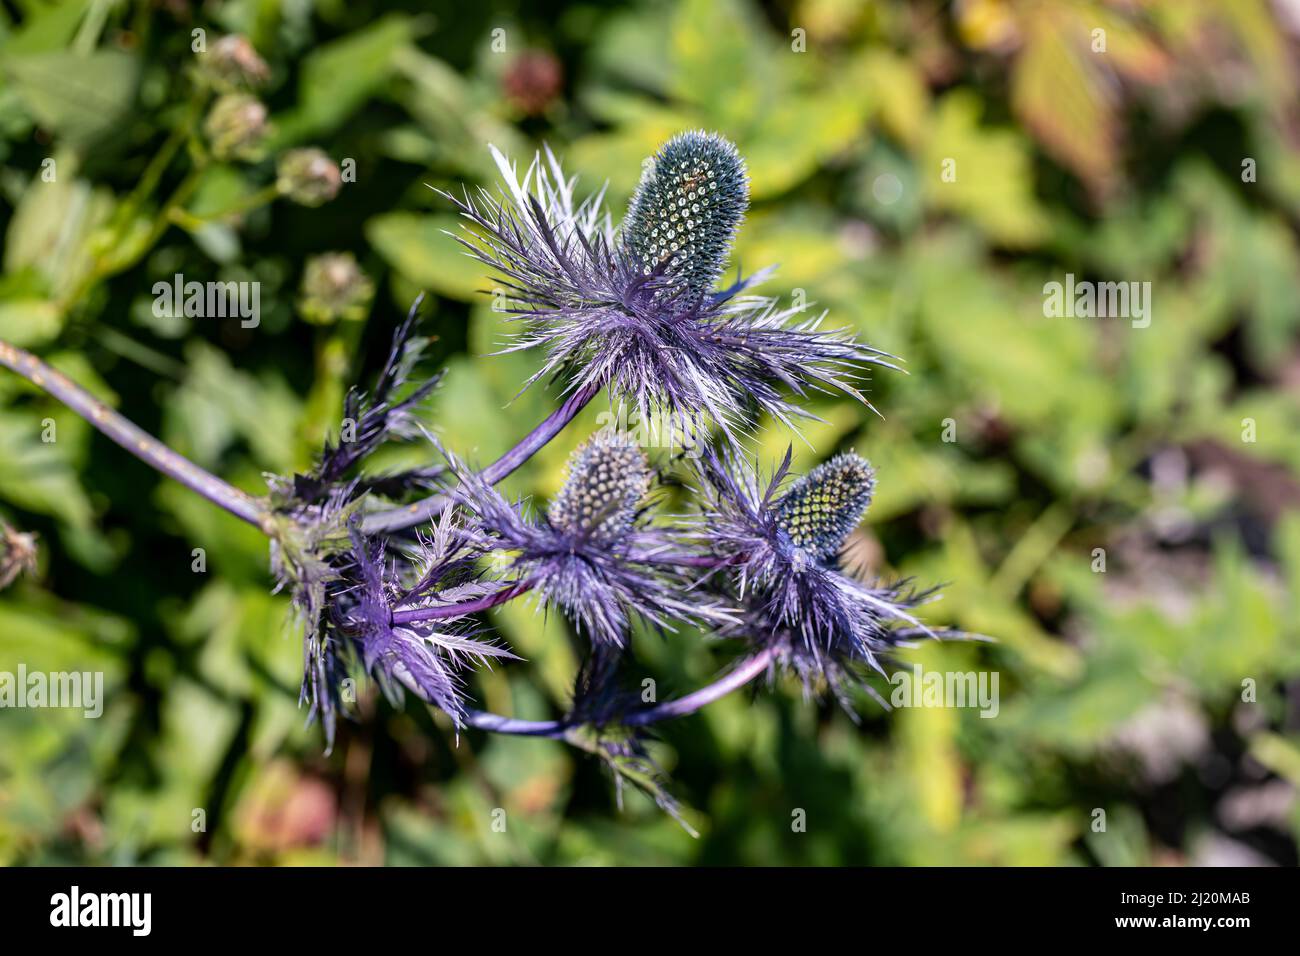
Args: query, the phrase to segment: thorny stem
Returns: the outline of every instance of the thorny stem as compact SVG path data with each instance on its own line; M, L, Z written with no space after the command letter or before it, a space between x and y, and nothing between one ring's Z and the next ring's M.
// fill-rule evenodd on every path
M557 409L537 426L521 441L480 473L480 477L490 484L496 484L519 468L567 426L601 389L599 384L590 384L576 391ZM437 494L407 506L376 512L364 517L361 530L369 535L397 531L422 523L438 515L446 506L449 500L447 494Z
M487 610L505 603L533 588L533 581L517 581L489 594L472 600L438 606L390 611L391 623L395 625L458 617Z
M766 671L775 657L776 647L767 647L746 660L738 666L713 682L685 696L625 715L620 721L623 725L636 727L645 726L691 714L744 686ZM467 725L492 732L515 735L564 738L569 731L584 724L579 720L533 721L507 717L493 713L470 709L464 714Z
M220 479L182 456L106 405L83 388L30 353L0 340L0 363L57 399L112 440L151 467L177 481L240 518L265 531L266 512L256 499Z

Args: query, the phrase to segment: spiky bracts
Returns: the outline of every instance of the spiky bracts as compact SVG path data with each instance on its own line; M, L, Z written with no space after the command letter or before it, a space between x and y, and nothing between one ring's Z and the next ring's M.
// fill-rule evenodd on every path
M723 271L737 231L748 206L749 192L745 164L733 144L719 135L700 130L682 133L669 140L646 164L623 227L624 240L646 276L659 272L668 277L672 285L684 288L686 300L697 301L711 290Z
M456 568L455 548L448 533L442 542L425 542L427 567L413 587L404 591L397 583L402 575L396 564L386 565L384 544L367 539L354 527L350 566L348 572L349 587L341 592L340 629L350 638L366 671L376 678L388 697L396 702L408 691L447 713L458 728L463 723L465 708L462 672L467 666L516 656L507 649L477 637L482 631L464 615L422 622L395 623L391 605L428 600L432 593L445 600L449 589L442 587L444 575ZM456 598L478 590L472 586L457 588Z
M568 480L545 517L530 517L522 502L508 502L500 493L451 459L461 483L453 497L476 517L467 531L479 548L512 553L511 577L528 582L544 603L561 611L594 644L621 647L626 643L633 616L660 630L671 630L673 622L683 620L721 624L733 618L712 602L683 600L684 583L675 567L661 564L657 557L673 551L668 535L646 524L640 504L650 474L643 453L609 432L596 433L570 459Z
M645 420L666 411L692 424L716 423L733 439L763 411L787 423L807 413L792 400L816 390L839 390L867 403L857 386L870 365L894 366L887 354L858 342L849 332L822 329L825 313L808 313L804 307L782 308L776 299L747 293L767 272L758 273L716 293L709 291L721 269L743 210L743 168L727 141L712 135L690 134L666 146L641 190L623 235L616 234L599 195L578 205L554 155L536 159L520 183L515 168L494 150L506 187L499 197L485 190L458 198L447 194L466 220L466 235L459 239L488 268L509 298L505 311L526 326L503 351L541 347L547 356L525 387L543 378L559 378L570 392L608 387L614 400L628 400ZM666 224L657 221L676 189L686 189L671 202L698 203L701 183L710 203L708 218L691 219L693 251L686 261L676 227L685 226L680 213L668 212ZM655 245L669 230L675 234L665 248Z
M423 431L415 413L441 381L441 371L409 387L428 340L416 335L416 325L423 296L418 296L393 336L391 346L374 386L367 392L354 387L347 393L337 439L327 439L315 466L305 474L294 475L289 483L280 478L281 492L299 502L312 503L345 487L350 499L372 490L394 497L430 488L441 470L428 467L390 475L357 476L356 468L384 443L419 438Z
M519 180L515 168L494 150L507 190L454 200L467 222L466 246L506 286L509 312L527 326L506 351L541 345L547 355L532 379L559 378L567 397L552 414L480 474L451 463L376 477L363 464L386 441L427 435L415 412L438 378L411 383L422 343L414 334L417 305L398 330L374 390L349 392L339 433L306 474L271 478L269 495L255 499L181 458L31 354L0 341L0 362L52 394L142 460L250 523L271 538L272 568L305 620L302 696L332 742L349 666L359 663L394 699L411 692L463 726L568 740L603 757L619 779L633 782L674 813L644 746L645 727L695 712L783 663L810 684L828 683L834 691L914 637L939 637L910 613L923 598L899 584L868 585L843 571L839 552L873 499L875 474L856 454L839 456L786 486L790 455L766 483L735 453L736 440L760 412L785 422L805 413L795 401L815 390L840 389L866 403L854 384L870 364L893 367L888 356L843 332L822 330L822 318L748 292L765 272L714 292L748 202L744 163L725 138L698 131L672 138L649 162L620 234L598 195L579 204L550 151ZM688 528L651 523L646 500L654 475L644 454L609 432L594 437L573 454L564 486L539 517L492 488L554 439L603 388L613 402L629 400L646 422L667 411L692 436L716 422L730 441L698 463L701 507ZM570 713L560 720L533 721L469 709L463 684L469 667L514 655L482 637L481 613L530 591L567 616L592 643ZM710 685L647 707L617 681L635 617L663 630L679 619L749 642L748 654ZM0 523L0 588L33 564L33 542ZM363 499L377 492L398 506L361 515ZM437 526L412 541L394 536L442 514Z
M729 631L760 647L773 647L781 661L809 682L824 681L838 695L856 667L863 666L883 673L880 657L915 638L937 636L910 612L927 594L912 593L906 582L870 586L845 573L836 559L845 539L862 518L874 487L874 473L867 462L855 455L838 456L782 490L789 471L790 453L766 483L748 462L726 451L720 455L706 454L700 464L701 513L692 541L716 554L718 567L705 576L702 585L733 597L744 609L744 622Z

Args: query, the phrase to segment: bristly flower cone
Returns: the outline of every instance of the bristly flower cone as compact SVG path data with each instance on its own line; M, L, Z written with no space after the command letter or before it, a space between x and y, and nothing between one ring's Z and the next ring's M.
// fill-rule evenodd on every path
M791 486L777 506L777 521L795 544L820 562L837 556L848 536L862 520L871 502L875 486L874 470L866 460L854 454L843 454L818 466Z
M748 205L748 179L743 161L733 144L717 134L693 130L671 138L648 162L629 209L624 228L625 243L639 259L645 276L661 270L674 287L683 288L688 301L697 301L711 290L722 273L733 241Z
M612 539L631 529L640 509L640 503L650 488L651 472L644 452L632 445L611 441L604 435L598 434L581 445L570 458L566 483L550 504L547 515L551 525L568 533L583 535L594 541Z

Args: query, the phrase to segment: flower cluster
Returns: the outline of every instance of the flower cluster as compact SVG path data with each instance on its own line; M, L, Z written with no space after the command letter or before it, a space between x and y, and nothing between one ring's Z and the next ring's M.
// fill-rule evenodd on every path
M558 409L501 458L478 471L443 447L426 426L422 405L440 382L437 374L421 376L424 340L417 334L419 299L399 327L373 388L348 392L339 431L306 473L270 477L267 496L255 499L188 462L30 354L0 341L0 363L45 388L134 454L258 528L271 539L271 568L303 621L304 669L300 696L332 745L340 717L354 700L350 676L364 670L394 702L408 693L445 713L456 727L559 738L600 756L621 783L628 781L677 814L646 747L647 727L688 714L763 675L788 668L811 690L827 689L848 706L853 688L913 639L939 637L913 613L926 596L903 582L869 582L844 564L842 551L870 507L877 480L871 465L853 453L840 454L798 479L790 474L790 453L767 480L740 450L740 440L761 413L789 423L810 389L838 389L866 402L854 384L870 365L893 367L886 354L750 291L762 274L716 290L748 203L746 168L735 148L716 133L688 132L669 140L650 161L620 228L603 205L603 193L579 203L553 154L537 158L523 177L495 150L505 189L452 199L467 220L463 244L511 291L510 312L524 327L511 350L537 346L545 353L536 376L558 377L566 397ZM555 720L528 721L474 709L468 684L473 669L516 659L491 633L486 611L521 597L567 618L587 648L569 711ZM563 487L545 504L507 498L495 486L556 436L603 390L613 403L672 413L708 438L698 459L653 461L625 435L609 428L592 435L571 455ZM662 702L627 691L630 652L638 631L706 633L742 642L744 656L710 685ZM336 188L323 155L304 152L281 163L282 190L312 204ZM379 472L369 465L373 453L392 441L427 443L436 453L431 464L398 472ZM251 101L243 92L227 92L209 124L216 140L237 151L253 144L235 121ZM0 587L34 564L32 540L0 524ZM210 65L225 89L264 78L239 44L227 44ZM339 280L345 291L316 299L368 298L372 290ZM683 510L669 513L664 501L684 490L694 495ZM337 302L321 307L329 322L348 309Z
M515 295L511 311L528 329L511 348L542 346L546 355L539 375L558 374L571 396L565 407L498 463L476 471L420 428L415 411L438 380L414 381L422 341L415 336L415 308L400 329L372 393L350 393L345 412L355 434L326 445L314 471L275 483L282 493L277 513L328 531L313 557L283 560L308 622L306 696L331 733L342 699L330 682L358 664L394 698L408 692L448 714L456 726L559 737L603 757L620 781L630 780L676 813L644 744L645 727L691 711L754 677L783 668L850 705L852 691L897 648L936 634L913 614L925 597L904 582L868 583L843 564L842 550L870 506L877 478L870 464L853 453L840 454L797 479L790 475L790 453L766 481L733 440L763 411L787 420L809 387L834 386L858 395L848 381L865 364L889 364L884 355L841 332L823 331L769 299L744 294L752 279L715 292L747 203L744 165L733 146L716 135L695 132L674 138L650 161L621 229L615 230L599 196L579 204L553 155L534 162L522 181L499 153L505 191L454 200L468 222L464 243ZM570 711L558 720L530 723L473 709L465 686L469 669L514 657L488 636L483 612L520 597L566 616L588 647ZM570 457L563 487L546 503L506 498L494 485L563 427L602 388L612 400L706 416L719 435L697 460L654 462L625 435L608 428L588 437ZM744 661L719 681L686 697L649 705L623 689L627 651L638 628L662 633L683 628L744 642ZM366 474L363 463L384 441L426 438L442 463L398 476ZM684 513L665 514L663 484L694 493ZM374 521L379 498L420 521Z
M910 610L930 595L909 590L907 581L871 586L844 568L841 555L846 540L865 515L875 487L875 473L869 463L853 453L840 455L786 486L790 452L766 483L748 463L728 453L706 457L701 468L700 509L692 538L716 557L720 573L707 583L745 608L743 622L731 631L756 647L773 649L775 659L788 665L809 684L820 678L844 701L846 685L860 667L883 673L881 656L915 638L936 636Z

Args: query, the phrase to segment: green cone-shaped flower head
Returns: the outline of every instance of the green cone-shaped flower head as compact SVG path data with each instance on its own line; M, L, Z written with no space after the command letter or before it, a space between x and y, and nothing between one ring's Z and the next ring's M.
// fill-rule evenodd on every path
M630 445L612 433L603 430L590 438L573 453L568 462L566 483L550 504L548 518L553 527L592 540L609 540L629 530L650 484L651 470L645 455L640 448Z
M692 130L671 138L648 162L630 206L625 226L625 239L647 273L661 266L669 277L678 281L690 298L697 299L709 291L723 271L736 231L748 206L748 181L745 165L734 145L720 135Z
M875 472L866 460L855 454L846 453L818 466L791 486L777 505L778 522L794 544L819 560L828 560L838 554L848 536L861 521L871 501L875 485Z

